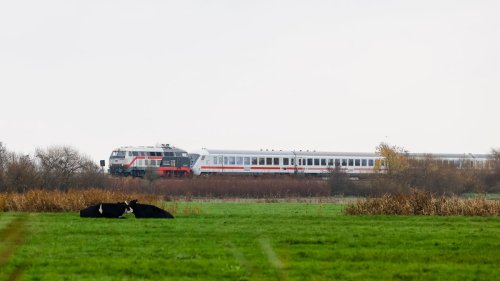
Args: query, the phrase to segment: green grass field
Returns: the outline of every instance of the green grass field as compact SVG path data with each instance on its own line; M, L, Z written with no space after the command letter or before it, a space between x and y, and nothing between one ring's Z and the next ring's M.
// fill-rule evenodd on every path
M175 220L134 219L133 214L126 219L82 219L75 213L0 213L0 280L500 280L500 217L484 217L346 216L341 213L341 206L332 204L280 203L191 203L178 203L178 214ZM202 213L191 212L192 208L199 208Z

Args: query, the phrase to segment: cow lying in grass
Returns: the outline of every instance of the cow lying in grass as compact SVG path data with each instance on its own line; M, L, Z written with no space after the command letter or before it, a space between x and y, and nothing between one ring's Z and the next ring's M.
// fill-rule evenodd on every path
M162 209L152 205L142 204L137 203L137 200L132 200L129 205L132 210L132 211L136 218L165 218L169 219L170 218L174 218L173 215L166 211Z
M93 218L122 218L123 213L125 212L129 213L132 212L131 208L127 202L119 202L115 203L102 203L80 210L80 217Z

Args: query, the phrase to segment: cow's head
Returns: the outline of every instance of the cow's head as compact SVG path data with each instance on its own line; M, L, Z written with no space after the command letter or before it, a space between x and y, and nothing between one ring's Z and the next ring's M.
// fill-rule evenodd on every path
M123 201L125 202L118 202L118 204L124 208L126 213L133 213L133 209L127 201Z
M129 212L133 212L133 210L136 206L138 200L134 200L130 201L129 203L127 203L130 210L132 210Z

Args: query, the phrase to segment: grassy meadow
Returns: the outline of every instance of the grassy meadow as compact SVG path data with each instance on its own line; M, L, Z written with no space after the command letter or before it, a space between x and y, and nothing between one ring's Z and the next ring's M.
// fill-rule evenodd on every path
M0 280L500 280L500 217L378 216L349 216L342 214L342 205L326 203L185 202L181 203L169 203L164 207L177 212L174 220L135 219L131 214L125 219L83 219L75 212L48 213L0 212Z

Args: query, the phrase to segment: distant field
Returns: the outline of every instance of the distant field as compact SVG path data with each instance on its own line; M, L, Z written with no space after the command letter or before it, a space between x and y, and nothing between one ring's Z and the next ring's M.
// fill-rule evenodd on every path
M177 218L173 220L139 220L130 215L127 219L80 219L77 213L0 213L0 280L500 280L500 217L345 216L341 214L342 205L310 203L262 203L192 202L177 204Z

